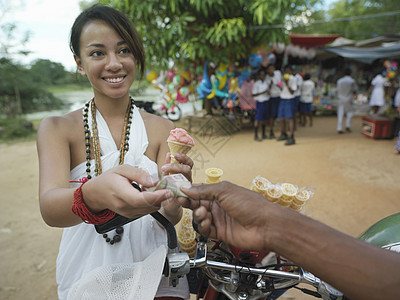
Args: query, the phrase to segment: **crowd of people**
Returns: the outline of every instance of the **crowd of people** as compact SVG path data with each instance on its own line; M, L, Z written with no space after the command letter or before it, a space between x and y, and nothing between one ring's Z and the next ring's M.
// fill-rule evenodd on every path
M312 81L309 73L300 73L298 67L288 65L284 67L283 73L271 64L265 68L261 67L251 78L254 83L252 89L252 96L256 103L254 127L254 141L261 141L264 139L275 139L279 141L286 141L284 145L292 145L296 144L294 134L297 127L297 122L300 126L313 125L313 102L316 89L316 83ZM352 120L355 111L354 106L354 101L360 92L356 81L352 76L352 72L350 68L345 68L342 76L336 81L335 90L335 96L337 100L337 133L351 132ZM369 98L369 103L372 115L377 115L381 107L385 106L385 87L386 81L382 74L378 73L374 77L369 88L364 93L365 97ZM394 105L400 116L400 86L394 98ZM281 134L276 138L275 136L274 127L276 119L279 119L281 124ZM396 144L396 151L400 154L400 134ZM345 130L343 130L343 124L345 117ZM269 126L269 136L267 133L267 126ZM261 136L258 134L261 126Z
M252 92L256 105L255 121L254 125L255 131L254 138L257 142L266 139L275 139L274 126L276 118L281 120L281 133L276 139L279 141L286 141L284 145L295 145L295 140L294 133L296 129L296 123L299 116L300 126L306 126L308 117L310 126L312 126L312 109L313 93L315 89L315 83L309 79L312 77L307 73L302 77L295 66L286 65L284 69L284 74L280 71L275 69L274 65L270 64L265 69L261 68L255 75L254 83ZM266 133L267 122L269 125L269 137ZM262 135L260 138L258 132L261 124Z

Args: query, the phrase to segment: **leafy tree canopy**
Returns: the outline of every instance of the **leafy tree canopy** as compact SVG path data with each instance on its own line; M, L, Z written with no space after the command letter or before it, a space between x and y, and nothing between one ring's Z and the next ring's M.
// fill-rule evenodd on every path
M273 27L263 28L259 26L284 24L290 16L299 14L307 8L311 7L321 0L298 0L294 1L278 0L237 0L233 1L219 0L149 0L145 1L137 0L103 0L102 3L108 4L130 16L143 38L148 62L153 66L165 67L171 61L178 61L186 65L201 64L206 60L225 62L247 57L255 47L259 47L274 42L286 40L285 28L280 27Z
M400 34L400 2L397 0L337 0L323 10L313 14L305 23L296 25L306 25L293 28L293 32L304 33L317 33L342 34L345 38L357 40L362 40L371 38L382 35ZM313 25L307 25L313 21L317 23Z

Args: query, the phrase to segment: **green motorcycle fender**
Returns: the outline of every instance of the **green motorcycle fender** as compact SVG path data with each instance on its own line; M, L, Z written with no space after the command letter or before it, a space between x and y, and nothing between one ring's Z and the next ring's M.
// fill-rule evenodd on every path
M400 253L400 213L397 213L384 218L373 225L360 235L359 239L363 240L369 243L385 248L392 248L389 250L393 250Z

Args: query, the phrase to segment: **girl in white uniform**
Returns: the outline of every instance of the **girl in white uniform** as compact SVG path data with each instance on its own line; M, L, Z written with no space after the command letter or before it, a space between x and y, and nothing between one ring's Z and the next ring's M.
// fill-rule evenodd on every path
M384 84L386 83L386 79L380 74L377 74L373 79L371 82L371 86L368 91L367 93L368 93L372 90L370 98L370 102L369 104L372 108L374 115L378 112L379 108L383 106L385 103L384 95L385 97L384 88Z

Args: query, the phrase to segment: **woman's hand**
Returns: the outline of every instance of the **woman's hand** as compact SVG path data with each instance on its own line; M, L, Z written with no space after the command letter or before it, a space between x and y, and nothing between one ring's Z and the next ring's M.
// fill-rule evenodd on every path
M192 183L192 169L194 164L191 158L185 154L179 153L175 153L174 158L180 163L171 163L170 153L167 153L165 163L161 168L163 176L171 174L176 174L180 173L184 175ZM171 223L176 224L180 219L182 215L182 211L180 201L186 198L181 197L177 198L173 198L163 202L162 205L162 212L165 217L170 220ZM180 200L180 198L184 198Z
M180 173L184 175L191 183L192 181L192 170L194 163L192 159L188 156L184 154L178 152L174 154L174 158L180 163L171 163L171 160L170 153L167 153L165 161L165 164L161 167L162 173L163 176L171 174L176 174Z
M140 192L130 184L133 180L144 187L152 187L156 185L159 180L150 176L147 172L129 165L120 165L105 172L99 176L93 178L83 185L81 189L84 201L87 207L94 212L98 212L105 209L109 209L123 216L131 218L136 218L159 210L163 201L173 198L173 193L168 190L162 190L151 192L148 191Z

